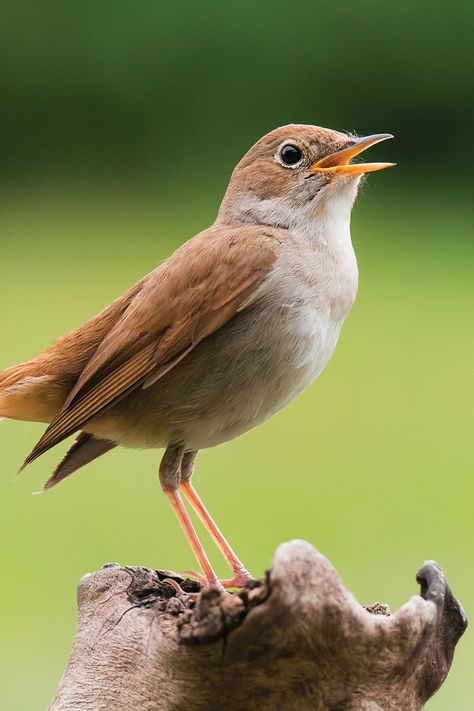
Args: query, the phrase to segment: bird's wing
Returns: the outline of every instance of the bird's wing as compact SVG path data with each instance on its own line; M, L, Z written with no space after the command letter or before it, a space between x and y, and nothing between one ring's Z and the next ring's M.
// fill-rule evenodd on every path
M181 247L143 281L143 286L121 317L104 339L78 379L62 408L24 463L24 467L52 447L80 428L90 419L112 405L138 387L148 387L176 365L201 341L223 325L248 303L271 270L279 252L280 240L271 230L260 230L254 227L243 228L215 227L201 233Z

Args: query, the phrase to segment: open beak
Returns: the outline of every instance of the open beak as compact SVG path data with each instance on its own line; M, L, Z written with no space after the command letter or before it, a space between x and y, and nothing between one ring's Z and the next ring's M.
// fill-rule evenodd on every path
M316 173L324 173L336 175L359 175L391 167L395 165L394 163L357 163L351 164L350 160L371 146L382 141L393 138L393 135L387 133L383 134L376 134L355 139L353 144L349 147L331 154L320 160L312 164L309 168L310 171Z

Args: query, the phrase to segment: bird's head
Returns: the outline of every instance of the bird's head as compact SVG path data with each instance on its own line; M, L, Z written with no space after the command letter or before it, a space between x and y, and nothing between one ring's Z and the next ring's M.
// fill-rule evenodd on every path
M365 137L359 137L316 126L291 124L277 129L265 135L246 153L234 170L219 213L219 219L229 221L239 221L287 227L315 215L322 208L332 205L349 213L357 193L358 185L363 174L389 167L394 163L351 163L352 159L374 144L393 137L389 134L377 134Z

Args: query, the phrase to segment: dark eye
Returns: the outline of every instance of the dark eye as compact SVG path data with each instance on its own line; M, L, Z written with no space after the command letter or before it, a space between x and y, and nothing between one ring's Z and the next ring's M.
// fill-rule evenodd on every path
M296 164L300 161L302 157L302 153L300 149L296 146L292 144L287 144L281 148L280 153L280 159L285 165L292 166Z

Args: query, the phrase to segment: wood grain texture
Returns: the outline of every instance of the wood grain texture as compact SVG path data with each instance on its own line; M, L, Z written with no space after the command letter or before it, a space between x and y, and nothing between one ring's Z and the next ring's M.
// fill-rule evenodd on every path
M316 549L301 540L280 545L268 576L234 596L209 588L194 594L197 584L165 572L113 565L83 578L78 588L79 622L70 659L50 710L55 711L136 711L184 711L190 708L196 711L224 708L229 711L275 711L287 709L302 711L396 711L418 711L442 684L449 670L456 644L466 627L466 617L451 592L439 567L430 561L417 574L422 590L393 615L380 603L364 609L344 587L335 569Z

